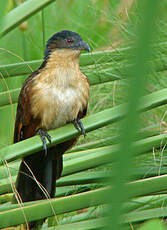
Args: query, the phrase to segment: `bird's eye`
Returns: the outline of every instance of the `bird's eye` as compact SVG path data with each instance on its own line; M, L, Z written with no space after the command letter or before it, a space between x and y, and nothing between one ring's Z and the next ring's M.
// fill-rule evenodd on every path
M70 39L68 39L66 40L67 44L73 43L72 42L72 40Z

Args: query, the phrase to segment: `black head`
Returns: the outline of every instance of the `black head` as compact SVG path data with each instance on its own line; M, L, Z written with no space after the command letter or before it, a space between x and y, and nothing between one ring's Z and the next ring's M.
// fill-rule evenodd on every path
M53 51L57 49L65 49L82 50L80 51L84 50L90 52L90 48L88 44L82 40L81 36L78 34L74 32L66 30L64 30L62 31L57 33L52 36L48 41L46 47L45 53L45 57L47 56Z

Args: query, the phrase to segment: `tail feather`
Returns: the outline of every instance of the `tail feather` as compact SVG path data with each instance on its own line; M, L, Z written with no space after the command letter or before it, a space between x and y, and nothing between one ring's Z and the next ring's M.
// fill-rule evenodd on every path
M45 199L49 196L52 199L55 195L56 183L56 179L58 179L61 175L63 167L62 155L59 154L56 158L52 156L55 155L54 150L56 150L51 148L50 150L49 148L48 154L45 156L43 152L39 152L24 158L21 163L17 179L16 186L18 192L23 202ZM38 221L33 221L29 223L29 229L37 229ZM46 188L43 191L42 187Z
M42 151L26 157L22 160L19 171L16 184L16 188L23 202L33 201L38 200L45 199L49 196L51 198L55 197L56 184L56 180L60 178L62 173L63 167L63 161L62 157L63 153L74 145L78 138L75 138L59 144L54 147L48 149L47 155ZM44 219L43 221L33 221L29 223L29 229L37 229L39 224L43 223ZM47 192L44 192L46 188ZM41 188L45 188L44 190Z
M16 184L17 192L18 192L21 199L24 202L32 201L41 199L43 194L37 182L42 183L42 177L43 173L42 170L44 167L44 163L43 154L39 153L25 157L22 161L20 166Z

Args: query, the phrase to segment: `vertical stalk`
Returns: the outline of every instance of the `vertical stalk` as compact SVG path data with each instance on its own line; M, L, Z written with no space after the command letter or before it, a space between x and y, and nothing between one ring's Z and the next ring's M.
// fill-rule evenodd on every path
M1 1L0 4L0 31L2 31L4 21L4 17L7 12L5 11L7 11L8 3L9 3L8 0L4 1ZM2 35L0 32L0 39Z
M41 15L42 15L42 40L43 40L43 51L45 50L45 21L44 21L44 9L41 11ZM43 52L44 53L44 52Z
M157 18L160 1L156 0L150 1L145 0L141 1L138 1L141 11L141 22L137 29L137 35L136 47L135 51L132 56L133 58L131 61L132 67L128 74L129 86L127 90L128 94L126 100L128 104L126 109L127 113L126 119L124 120L123 127L121 130L121 140L120 147L115 160L115 164L113 164L113 174L111 179L112 185L111 191L109 195L109 199L111 203L111 208L109 211L111 217L107 227L105 228L108 229L118 230L125 228L121 224L121 217L124 212L123 208L123 204L129 200L129 192L125 185L129 181L134 167L133 158L135 154L135 149L132 143L137 132L139 128L139 115L138 111L140 103L140 99L143 94L146 80L148 73L149 66L148 65L148 61L151 55L151 47L156 28L155 19Z

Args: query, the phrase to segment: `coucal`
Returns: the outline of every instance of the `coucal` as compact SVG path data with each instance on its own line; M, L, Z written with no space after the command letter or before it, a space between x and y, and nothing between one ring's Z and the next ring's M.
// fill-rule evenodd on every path
M39 134L43 143L44 151L41 151L23 158L20 166L16 184L16 188L20 197L23 202L46 199L47 195L52 198L54 197L55 193L56 181L61 175L63 167L62 154L76 143L77 137L63 143L55 145L47 150L46 145L46 138L51 142L51 138L48 134L47 131L64 125L68 123L72 122L79 131L85 136L85 131L80 119L86 115L89 97L89 83L87 77L80 71L79 62L79 57L82 50L90 51L89 45L83 41L80 35L72 31L64 30L53 35L47 42L45 53L44 60L39 69L33 72L25 81L22 87L18 100L17 112L15 124L14 139L14 143L24 140L33 136ZM36 223L35 221L29 223L29 229L35 229ZM46 188L45 192L40 188Z

